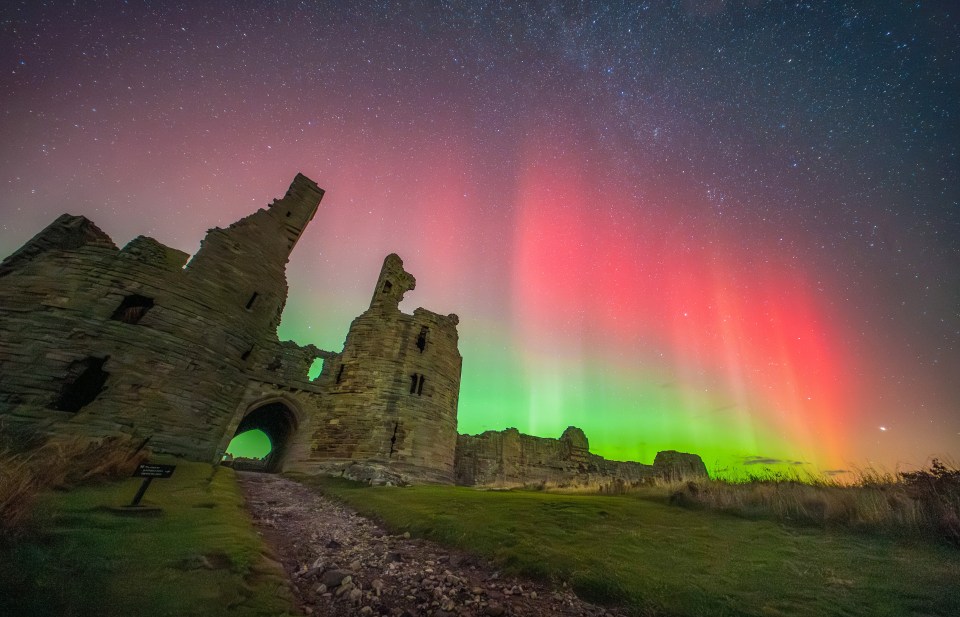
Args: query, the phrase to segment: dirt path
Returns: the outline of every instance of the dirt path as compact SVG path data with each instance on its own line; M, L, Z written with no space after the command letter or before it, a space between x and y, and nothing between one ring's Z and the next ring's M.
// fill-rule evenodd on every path
M491 564L465 554L407 535L391 535L374 522L302 485L272 474L238 472L256 526L279 557L294 586L296 595L305 614L324 616L386 615L396 617L428 616L441 617L464 616L620 616L620 611L608 611L581 601L567 588L552 588L544 584L502 576Z

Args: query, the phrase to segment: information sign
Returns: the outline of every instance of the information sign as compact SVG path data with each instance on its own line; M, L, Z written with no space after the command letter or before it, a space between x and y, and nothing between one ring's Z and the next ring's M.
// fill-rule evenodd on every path
M133 475L133 477L153 478L167 478L171 477L176 467L175 465L168 465L147 463L143 463L138 466Z

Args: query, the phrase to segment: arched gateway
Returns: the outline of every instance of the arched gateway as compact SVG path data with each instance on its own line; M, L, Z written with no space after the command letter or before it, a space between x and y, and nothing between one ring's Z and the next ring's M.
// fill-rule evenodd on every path
M298 428L298 420L295 412L288 404L282 401L274 401L252 405L239 424L233 436L234 437L253 430L259 430L266 434L271 443L271 450L264 461L264 471L273 473L280 471L288 450L291 438Z

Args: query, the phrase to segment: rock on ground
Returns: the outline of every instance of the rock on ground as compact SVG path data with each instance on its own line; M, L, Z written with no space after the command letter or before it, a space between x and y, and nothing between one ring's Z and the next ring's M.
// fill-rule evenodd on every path
M291 579L301 608L306 615L327 617L354 616L383 616L398 617L599 616L618 617L624 613L584 603L565 587L555 588L543 583L503 576L493 565L476 557L404 534L394 536L369 519L303 485L272 474L238 472L256 527L277 555Z

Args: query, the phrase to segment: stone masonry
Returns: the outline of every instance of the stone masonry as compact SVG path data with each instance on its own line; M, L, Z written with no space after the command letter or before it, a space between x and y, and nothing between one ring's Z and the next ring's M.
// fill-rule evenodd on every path
M267 349L279 347L275 334L287 293L284 269L290 251L315 212L323 192L311 181L299 175L284 198L225 229L211 230L194 258L141 235L119 251L110 238L84 217L63 215L0 264L0 414L11 427L25 425L48 433L102 435L124 433L150 437L152 448L201 460L217 460L222 433L236 413L250 376L264 373L258 360Z
M274 447L265 464L267 469L334 474L375 482L427 482L512 485L569 478L615 477L628 480L685 469L701 472L699 456L664 453L653 466L608 461L589 453L586 436L573 426L558 440L522 435L514 429L457 437L457 410L461 368L456 315L441 315L418 307L411 316L400 311L399 302L416 284L396 254L386 257L368 309L352 322L342 352L332 352L277 339L277 329L287 296L286 262L322 200L323 190L299 173L283 197L224 229L211 229L193 258L143 235L120 248L87 218L64 214L0 263L0 431L24 429L48 435L101 437L120 434L149 438L152 450L218 463L233 436L259 428L270 437ZM307 371L318 357L325 361L320 375L311 381Z
M368 310L355 319L351 325L342 352L326 360L320 378L324 393L292 467L307 472L339 473L346 470L350 476L368 478L382 477L385 467L400 476L447 483L453 482L453 462L457 436L457 410L462 359L458 350L457 315L443 316L418 307L411 316L403 313L397 308L405 292L414 288L416 279L405 271L399 257L391 253L385 260Z
M513 427L502 431L488 431L479 435L459 435L455 468L456 484L507 487L539 485L560 486L588 486L607 483L612 480L633 483L656 477L677 478L708 475L700 456L671 451L659 452L653 465L630 462L611 461L590 452L587 438L581 429L571 426L566 429L559 439L545 438L522 434Z

